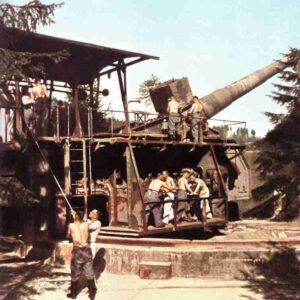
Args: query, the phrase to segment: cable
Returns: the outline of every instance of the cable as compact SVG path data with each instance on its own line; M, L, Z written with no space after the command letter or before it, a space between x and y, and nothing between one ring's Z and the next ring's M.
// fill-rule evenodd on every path
M50 165L50 164L44 155L38 143L33 134L26 123L24 119L24 117L22 117L23 120L26 126L26 127L30 133L30 134L34 141L44 161L48 164L50 172L54 179L54 180L62 194L65 200L71 211L72 213L73 209L65 193L62 188L53 171Z

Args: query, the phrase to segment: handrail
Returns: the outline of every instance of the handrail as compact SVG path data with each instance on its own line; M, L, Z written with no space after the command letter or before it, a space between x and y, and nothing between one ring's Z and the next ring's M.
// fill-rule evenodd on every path
M117 134L117 130L121 130L125 124L125 119L123 119L124 110L102 109L101 110L87 106L82 106L87 115L87 120L83 119L84 121L82 125L86 128L86 132L89 138L93 139L99 132L110 133L112 137ZM70 103L66 102L61 105L57 104L53 104L51 107L51 113L50 117L52 124L52 134L48 135L44 135L44 137L55 135L56 138L65 137L72 137L72 128L71 124L74 124L74 117L70 108L74 106ZM145 131L156 120L168 119L168 114L161 114L139 110L131 110L126 112L130 115L131 125L133 127L139 127L139 130ZM222 122L221 125L224 126L225 122L228 127L235 126L242 124L246 127L246 122L233 120L213 119L209 119L209 122ZM96 127L97 117L94 113L98 113L103 115L103 124L105 128L104 130L100 127ZM0 105L0 109L7 109L11 110L24 109L24 107L19 107L15 105ZM225 144L228 137L229 131L224 131L225 136ZM199 121L201 122L204 118L200 116ZM120 114L120 118L118 118L118 114ZM117 126L116 122L120 123ZM65 131L64 135L61 133ZM61 115L62 112L65 115Z

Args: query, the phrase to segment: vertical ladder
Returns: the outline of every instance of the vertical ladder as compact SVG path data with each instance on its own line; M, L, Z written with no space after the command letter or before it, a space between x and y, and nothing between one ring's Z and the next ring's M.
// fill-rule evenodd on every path
M71 141L69 147L69 182L71 198L71 204L74 209L82 210L86 217L88 212L88 175L87 168L88 164L87 157L87 149L86 145L87 143L85 139L78 141ZM83 191L79 194L75 193L76 188L80 188L78 187L83 187ZM81 179L82 183L76 183Z

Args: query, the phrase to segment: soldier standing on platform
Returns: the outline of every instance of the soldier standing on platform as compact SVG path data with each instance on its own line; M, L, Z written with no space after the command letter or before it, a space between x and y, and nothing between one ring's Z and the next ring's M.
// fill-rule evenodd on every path
M191 124L191 128L193 139L195 143L202 143L203 141L203 132L202 127L203 119L202 121L203 115L203 106L201 102L197 96L193 96L193 102L192 106L189 111L189 115L190 113L192 116Z
M179 112L179 108L180 108L179 104L176 100L174 96L172 96L167 100L169 101L168 104L167 111L169 114L168 128L169 130L169 139L174 141L176 138L176 140L180 140L180 129L181 117Z
M47 135L49 120L49 105L48 92L46 86L42 83L40 79L36 79L35 84L31 90L31 96L32 98L35 102L34 106L35 124L35 130L36 134L41 136L45 136Z

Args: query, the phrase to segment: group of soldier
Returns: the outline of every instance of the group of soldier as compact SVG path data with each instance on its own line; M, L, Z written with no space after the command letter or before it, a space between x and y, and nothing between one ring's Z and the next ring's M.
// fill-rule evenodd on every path
M190 128L193 141L196 143L203 142L203 134L207 132L205 116L202 102L200 100L196 95L192 99L193 103L191 107L184 116L182 112L182 108L179 103L173 95L168 100L168 104L167 111L169 115L168 122L168 134L170 140L185 141L187 140L188 130ZM189 127L186 120L190 119L190 125Z
M212 215L208 199L210 195L210 191L205 183L194 170L186 168L181 170L180 178L177 180L171 177L168 171L164 171L158 174L150 183L145 193L144 198L146 205L146 224L149 225L149 217L152 212L155 227L165 227L168 223L173 222L179 223L185 221L190 222L202 220L205 213L206 218L212 218ZM203 200L197 202L201 197Z

